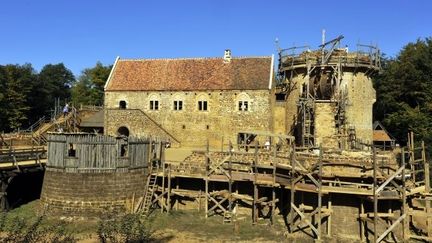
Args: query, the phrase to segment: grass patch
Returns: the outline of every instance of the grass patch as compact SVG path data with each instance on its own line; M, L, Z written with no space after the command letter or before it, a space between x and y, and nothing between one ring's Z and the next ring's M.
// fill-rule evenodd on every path
M166 213L155 212L151 215L152 229L158 231L169 229L180 232L186 232L192 234L198 238L208 240L222 240L233 241L244 240L248 241L252 240L271 241L283 241L285 238L278 232L283 232L282 226L277 224L272 227L264 225L252 225L250 217L246 216L241 220L238 221L238 229L236 232L234 228L234 223L223 224L223 218L220 216L213 216L206 219L204 213L193 210L187 210L183 211L174 211L168 214Z
M282 233L286 231L285 227L277 222L272 227L265 225L252 225L250 215L242 215L240 220L236 223L231 223L223 224L223 218L220 216L213 216L206 219L204 213L193 210L172 211L169 213L161 213L160 210L155 210L147 219L139 215L121 215L113 213L108 213L100 220L76 220L62 219L51 217L45 217L42 219L37 215L39 204L38 200L32 202L10 211L6 215L8 219L21 219L13 221L16 225L8 226L8 232L12 229L21 227L20 222L27 222L28 225L22 228L28 231L37 220L41 221L35 225L40 229L51 230L56 236L60 233L69 234L71 241L62 241L65 242L74 242L80 239L91 238L100 242L136 242L144 242L150 239L153 242L166 242L172 239L183 240L192 239L196 241L230 241L281 242L286 240ZM10 224L10 221L5 220L6 224ZM55 241L62 242L59 238ZM33 237L31 234L27 237Z
M69 218L62 218L45 216L44 219L43 224L50 227L62 224L67 231L82 235L96 233L98 226L98 220L81 220L74 218L75 219ZM35 200L27 204L25 204L6 213L8 218L18 218L22 219L26 221L32 221L38 218L38 211L40 214L41 210L39 204L39 200Z

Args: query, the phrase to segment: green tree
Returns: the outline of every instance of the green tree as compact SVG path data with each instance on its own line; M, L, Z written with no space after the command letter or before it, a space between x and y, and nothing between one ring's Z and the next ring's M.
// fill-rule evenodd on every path
M377 76L374 81L377 92L377 101L374 111L376 119L381 120L387 128L400 142L405 143L408 131L413 131L418 138L427 142L432 142L432 38L418 39L416 42L407 44L401 51L397 57L385 62L383 73Z
M43 115L48 115L49 110L53 108L55 99L58 98L61 100L69 100L71 95L71 87L75 79L74 75L70 70L65 67L63 63L57 64L48 64L43 67L39 74L35 85L32 91L32 95L30 99L33 105L31 111L31 117L37 120Z
M8 126L8 123L6 113L6 89L7 91L6 82L7 80L6 69L4 66L0 66L0 131L5 131Z
M7 65L3 67L3 77L1 81L4 90L3 97L2 112L6 118L5 124L3 128L4 131L16 130L25 125L28 118L28 112L30 108L29 94L31 91L36 79L36 74L30 63L22 65Z
M95 67L86 69L82 71L82 74L72 88L72 100L75 105L81 104L90 105L102 105L103 103L104 86L109 76L112 66L105 66L98 62L97 62Z

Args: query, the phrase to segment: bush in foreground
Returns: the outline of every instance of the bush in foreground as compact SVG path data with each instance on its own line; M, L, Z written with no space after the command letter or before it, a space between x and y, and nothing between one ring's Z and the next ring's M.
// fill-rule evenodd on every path
M73 233L67 231L65 221L59 224L53 225L46 223L46 217L43 215L38 217L32 221L28 221L23 218L15 216L10 219L6 213L2 213L0 217L0 242L33 243L40 242L71 243L77 241L73 234Z
M101 217L101 220L99 221L97 234L99 238L102 243L117 243L124 242L128 243L149 242L153 242L153 232L148 228L149 223L148 218L142 215L138 214L128 214L120 216L116 216L115 213L108 213Z

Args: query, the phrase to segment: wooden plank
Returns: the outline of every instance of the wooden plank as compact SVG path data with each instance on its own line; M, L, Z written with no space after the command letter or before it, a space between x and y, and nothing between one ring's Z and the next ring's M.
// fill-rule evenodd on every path
M406 216L405 212L404 214L395 221L386 231L381 234L381 236L375 241L378 243L382 241L386 235L392 231ZM375 235L378 233L374 232L374 236Z

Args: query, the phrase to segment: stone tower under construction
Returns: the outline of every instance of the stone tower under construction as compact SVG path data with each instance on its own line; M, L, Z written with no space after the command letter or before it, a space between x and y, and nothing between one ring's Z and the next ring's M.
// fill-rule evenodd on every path
M358 44L358 50L350 52L347 47L341 48L339 43L344 36L340 36L326 43L323 36L323 42L317 50L311 50L308 46L294 47L279 50L278 83L276 89L276 100L274 126L276 132L295 135L297 143L304 147L312 147L320 145L324 147L340 149L349 149L360 143L372 142L372 107L377 97L370 77L380 69L380 52L378 47Z

